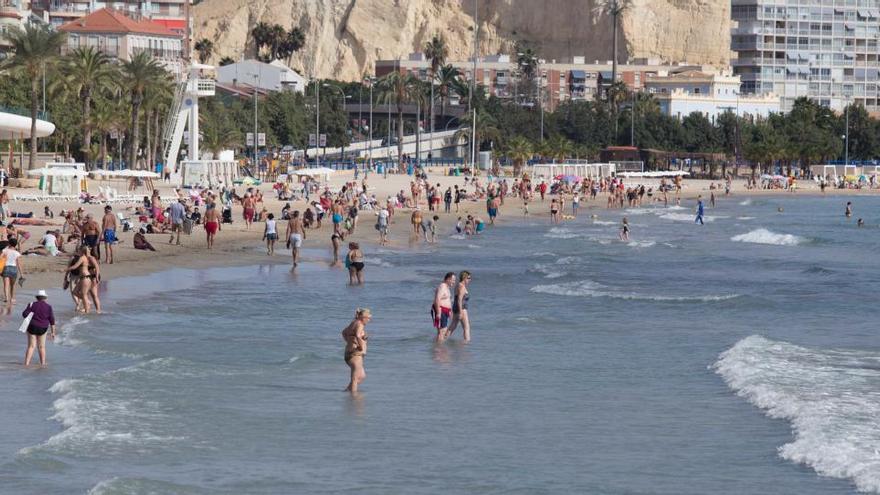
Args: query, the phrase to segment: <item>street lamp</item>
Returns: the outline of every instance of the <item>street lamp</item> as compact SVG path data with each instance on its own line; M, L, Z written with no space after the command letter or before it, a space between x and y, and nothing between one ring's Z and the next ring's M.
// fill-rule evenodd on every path
M258 89L258 84L259 74L253 74L254 82L253 88L254 98L254 120L253 143L253 157L254 155L253 163L254 171L258 170L258 160L257 155L258 151L258 99L257 95ZM189 146L193 146L191 142Z
M368 133L369 131L368 142L369 149L368 158L368 164L370 169L372 169L372 147L373 135L372 137L373 129L373 88L375 80L371 77L365 79L365 82L369 83L369 126Z
M315 162L316 166L320 166L319 148L320 132L320 88L321 84L320 84L318 79L314 78L312 81L314 85L315 89L315 96L316 120L315 145Z

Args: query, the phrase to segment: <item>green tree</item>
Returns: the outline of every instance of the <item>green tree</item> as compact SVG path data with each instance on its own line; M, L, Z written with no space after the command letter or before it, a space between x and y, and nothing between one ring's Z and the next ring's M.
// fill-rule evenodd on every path
M611 18L612 22L612 77L611 75L612 84L617 82L618 48L618 32L620 24L620 17L628 10L632 7L632 0L598 0L595 6L595 13L606 16Z
M223 56L219 61L219 66L223 66L230 65L236 62L235 61L235 60L230 57L226 56Z
M14 28L7 31L5 37L9 44L14 55L0 64L0 69L15 71L19 71L25 74L30 84L30 116L31 120L30 141L29 169L33 168L36 160L37 148L36 125L42 78L58 59L60 55L60 49L64 42L65 35L45 25L33 23L28 23L22 28Z
M518 178L521 177L522 170L525 164L531 157L533 152L533 148L530 141L521 136L517 136L510 139L506 144L504 153L513 163L513 175Z
M497 122L493 116L485 110L477 110L475 122L473 112L469 114L461 119L460 126L453 135L453 139L456 141L464 140L469 143L472 141L476 144L476 151L480 151L484 148L486 143L491 141L496 143L501 144L502 134L497 125ZM472 135L475 128L475 135Z
M302 30L298 27L293 27L291 30L287 31L279 45L276 55L278 59L282 59L286 60L289 66L292 55L302 49L305 44L305 36Z
M129 142L128 159L128 167L133 167L136 162L136 154L140 141L140 111L149 88L161 83L163 79L167 79L168 75L155 59L146 51L141 51L132 56L130 60L123 62L120 83L121 88L129 92L131 108L131 138Z
M221 151L234 147L240 146L241 142L241 132L233 126L227 115L225 115L225 108L221 105L206 106L205 111L200 114L200 123L201 143L205 149L213 153L215 158L218 156Z
M441 115L446 115L446 108L452 88L461 80L461 72L456 68L449 64L441 66L437 74L436 81L438 88L441 104Z
M397 109L398 167L402 173L405 169L403 159L404 117L404 105L411 103L418 97L419 87L419 82L417 78L410 74L403 74L395 70L383 77L380 81L380 101L388 105L395 104Z
M209 60L213 53L214 48L214 44L211 40L206 38L202 38L194 43L194 49L196 50L198 59L200 63L205 64Z
M62 59L61 68L62 77L59 81L79 98L81 111L82 141L80 149L84 155L86 163L90 164L93 158L90 153L92 137L91 122L90 118L94 94L108 89L118 75L116 68L109 57L104 53L92 47L80 47Z

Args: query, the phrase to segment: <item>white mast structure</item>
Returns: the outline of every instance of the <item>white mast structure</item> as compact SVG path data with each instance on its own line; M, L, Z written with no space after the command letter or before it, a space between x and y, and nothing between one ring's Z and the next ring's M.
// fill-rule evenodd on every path
M183 186L211 186L221 183L231 184L232 180L238 178L238 166L231 158L227 160L202 160L200 155L199 110L199 97L215 96L215 80L208 78L202 78L201 70L213 70L214 66L194 63L189 68L188 74L179 84L164 128L164 170L171 175L172 181ZM177 166L180 148L185 130L188 130L188 157Z

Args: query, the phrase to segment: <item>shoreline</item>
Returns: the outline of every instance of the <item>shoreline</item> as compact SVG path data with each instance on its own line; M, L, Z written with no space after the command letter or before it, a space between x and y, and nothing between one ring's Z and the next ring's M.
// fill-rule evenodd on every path
M282 243L272 258L262 252L265 245L261 240L263 223L256 222L250 232L242 228L241 205L233 205L233 224L224 224L215 242L215 250L206 250L202 226L196 226L192 234L181 236L182 246L167 245L165 234L148 234L147 239L157 248L156 252L134 250L130 247L133 232L118 233L121 242L114 247L116 264L101 263L102 277L107 280L156 273L177 268L208 268L266 263L277 264L290 264L288 252ZM22 296L38 289L61 289L65 257L24 256L25 287L17 290ZM816 186L805 188L792 192L783 190L743 189L744 181L735 181L731 196L724 196L723 189L715 190L717 201L721 202L741 197L853 197L878 195L879 190L828 189L823 195ZM413 209L399 208L395 212L389 233L387 247L411 249L425 240L421 237L416 239L410 230L409 215ZM302 262L330 262L330 238L333 226L326 217L321 229L310 229L301 249L305 251L326 250L327 257L304 256ZM467 201L462 203L461 213L438 213L438 244L442 244L446 233L453 229L458 216L470 214L487 219L484 201ZM362 210L355 234L345 239L340 247L340 258L347 252L347 242L355 241L371 249L379 247L378 239L372 228L373 211ZM411 180L411 176L391 174L386 180L372 173L369 179L373 194L380 199L395 193ZM500 210L495 225L501 227L517 218L524 219L520 198L508 198ZM700 195L710 195L709 184L717 181L687 180L681 195L682 202L692 202ZM596 200L581 199L581 214L599 214L606 210L606 193L599 193ZM270 212L278 212L285 202L276 200L268 183L258 187L265 195L263 206ZM529 217L549 217L549 206L551 197L548 193L546 201L531 200ZM463 184L463 177L429 176L429 182L442 184L443 188ZM33 246L47 226L25 226L31 237L25 248ZM331 187L338 188L341 184L352 180L352 173L344 172L336 175L330 182ZM103 204L79 205L75 203L57 203L67 209L83 206L89 213L99 212ZM24 211L35 204L11 201L12 211ZM172 188L162 185L159 190L165 198L173 194ZM290 203L294 209L306 207L303 199ZM659 202L653 201L641 207L657 206ZM286 226L279 221L279 234ZM430 213L426 208L421 208L424 215ZM571 213L567 204L565 214Z

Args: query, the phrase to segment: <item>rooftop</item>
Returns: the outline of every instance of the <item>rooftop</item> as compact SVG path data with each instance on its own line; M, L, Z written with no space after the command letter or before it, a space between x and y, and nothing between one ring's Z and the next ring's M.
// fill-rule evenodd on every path
M145 19L135 20L114 9L104 8L83 17L64 24L59 27L59 31L71 33L107 33L130 34L144 34L180 38L179 34L158 23Z

